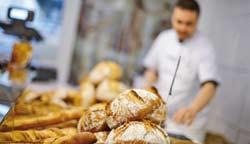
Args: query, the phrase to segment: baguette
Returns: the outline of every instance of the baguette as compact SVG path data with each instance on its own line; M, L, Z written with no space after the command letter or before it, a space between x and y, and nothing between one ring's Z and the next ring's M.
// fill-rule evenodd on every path
M34 128L44 127L50 125L57 124L71 120L77 120L82 116L84 112L82 108L79 108L75 107L77 108L65 109L64 111L48 113L50 114L43 116L28 116L30 117L24 116L18 116L16 117L14 116L6 118L0 126L0 131L20 130L24 130Z
M56 124L50 125L44 127L40 127L37 129L41 129L56 128L60 128L60 129L64 128L75 127L76 129L78 122L78 120L74 119L75 120L71 120L64 122Z
M64 128L66 129L50 128L52 129L36 130L32 130L18 131L4 132L0 132L0 142L6 142L4 143L11 142L31 142L39 142L44 139L55 137L59 137L67 135L72 135L77 133L77 132L76 128Z
M87 132L82 132L80 133L76 133L78 134L64 136L56 138L50 138L43 141L44 144L93 144L97 141L96 137L93 133Z

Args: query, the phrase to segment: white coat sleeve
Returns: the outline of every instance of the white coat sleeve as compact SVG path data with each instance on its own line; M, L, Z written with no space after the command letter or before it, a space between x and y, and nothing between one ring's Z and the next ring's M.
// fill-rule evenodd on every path
M153 43L152 47L151 47L143 61L144 68L145 67L151 69L157 70L157 66L159 62L159 54L161 39L162 39L161 36L162 35L158 36L154 42Z
M200 61L198 67L198 75L201 85L209 81L215 82L217 84L221 83L220 82L220 77L218 71L218 66L216 62L216 57L214 48L210 45L209 44L205 47L207 48L202 49L200 57Z

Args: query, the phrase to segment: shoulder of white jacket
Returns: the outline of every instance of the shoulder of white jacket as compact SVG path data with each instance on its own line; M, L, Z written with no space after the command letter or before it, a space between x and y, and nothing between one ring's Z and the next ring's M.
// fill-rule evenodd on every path
M169 30L165 30L160 33L158 37L159 38L166 37L170 37L175 34L175 33L173 29L167 29Z

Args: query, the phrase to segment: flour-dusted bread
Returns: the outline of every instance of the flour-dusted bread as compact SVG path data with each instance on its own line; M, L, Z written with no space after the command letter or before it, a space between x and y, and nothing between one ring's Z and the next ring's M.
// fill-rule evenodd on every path
M80 105L85 109L86 109L92 105L96 102L95 95L95 88L93 84L88 81L84 82L83 81L80 85L79 91L81 99L79 101Z
M99 103L90 107L87 111L81 118L78 123L78 131L81 132L86 131L90 132L94 132L103 131L108 129L106 122L106 116L107 118L106 112L106 108L107 104L105 103Z
M105 79L118 80L121 78L122 74L122 70L120 66L116 63L111 61L103 61L99 63L93 68L94 69L90 72L89 77L89 79L92 83L97 84L98 84Z
M160 124L164 124L165 120L166 122L167 116L167 106L166 104L160 95L158 91L155 87L151 87L148 89L147 90L155 94L161 99L161 103L159 107L157 108L151 113L146 116L146 119L153 121L155 123Z
M128 89L126 85L121 82L114 80L107 80L109 79L102 81L98 86L96 92L96 99L99 101L105 102L109 102L116 98L120 93Z
M155 94L145 90L139 89L132 89L126 91L122 93L108 105L107 110L107 115L108 115L107 119L107 123L110 128L114 128L126 122L136 120L142 120L148 115L154 112L154 110L161 106L163 101L160 97Z
M112 130L109 134L105 143L106 144L170 144L169 138L166 132L159 126L149 121L131 121L131 122L124 124L117 128Z

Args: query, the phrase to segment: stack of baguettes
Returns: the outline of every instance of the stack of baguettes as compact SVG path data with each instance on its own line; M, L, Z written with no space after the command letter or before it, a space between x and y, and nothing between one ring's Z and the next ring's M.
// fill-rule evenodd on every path
M58 144L62 143L67 144L90 144L94 143L117 144L170 144L168 136L164 129L161 127L166 119L167 113L166 104L154 88L146 90L138 89L130 89L119 81L122 75L122 71L119 65L110 61L104 61L95 66L88 76L85 76L80 82L79 90L59 90L42 93L38 93L28 90L23 93L19 98L15 106L0 125L0 143L10 143L14 142L21 143L51 143Z

